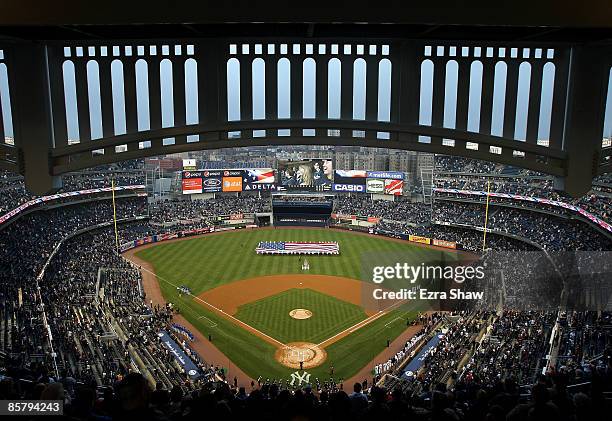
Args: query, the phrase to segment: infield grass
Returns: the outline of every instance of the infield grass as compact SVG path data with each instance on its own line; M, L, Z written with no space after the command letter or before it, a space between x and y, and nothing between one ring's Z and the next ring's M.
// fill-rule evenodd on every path
M272 296L240 306L235 317L284 343L303 341L317 344L354 325L367 318L365 312L358 306L310 289L291 289ZM303 308L312 311L312 315L309 319L298 320L291 317L288 312L297 308Z

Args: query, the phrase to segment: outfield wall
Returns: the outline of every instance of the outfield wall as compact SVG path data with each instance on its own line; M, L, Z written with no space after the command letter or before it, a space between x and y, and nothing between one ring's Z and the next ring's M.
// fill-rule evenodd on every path
M215 226L185 230L148 236L120 244L120 251L123 252L146 244L162 242L173 239L182 238L211 233L235 230L249 228L247 229L258 228L254 224L248 225L216 227ZM460 244L451 241L412 235L370 228L366 230L370 234L405 240L409 242L435 246L454 250L461 249ZM346 227L338 225L332 228L353 231L352 227ZM356 231L366 232L363 226Z
M230 231L243 228L253 228L257 225L243 225L245 226L209 227L199 228L186 230L182 230L174 232L154 235L141 238L120 244L120 251L124 252L137 247L147 244L161 242L173 239L189 237L204 234L216 232Z

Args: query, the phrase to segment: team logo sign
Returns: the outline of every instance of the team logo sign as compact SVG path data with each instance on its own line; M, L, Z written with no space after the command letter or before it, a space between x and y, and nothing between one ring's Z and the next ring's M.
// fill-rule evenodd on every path
M291 380L290 385L293 386L299 386L303 384L308 384L310 381L311 374L310 374L305 371L300 374L299 371L295 371L295 372L291 374Z

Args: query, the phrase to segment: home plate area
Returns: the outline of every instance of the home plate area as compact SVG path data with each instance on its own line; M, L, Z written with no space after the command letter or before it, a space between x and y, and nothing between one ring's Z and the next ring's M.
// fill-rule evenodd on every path
M319 366L326 360L327 356L326 351L315 344L306 342L292 342L281 348L278 348L275 353L275 359L280 363L287 367L297 369L305 369Z

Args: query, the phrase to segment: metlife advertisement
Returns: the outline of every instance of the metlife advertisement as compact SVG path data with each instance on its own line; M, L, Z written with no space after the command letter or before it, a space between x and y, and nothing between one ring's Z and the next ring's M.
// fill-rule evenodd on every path
M403 191L404 176L403 172L387 171L344 170L336 170L334 174L334 183L331 189L336 192L362 193L396 195L401 195Z

